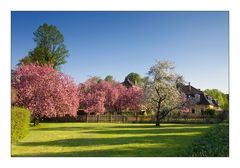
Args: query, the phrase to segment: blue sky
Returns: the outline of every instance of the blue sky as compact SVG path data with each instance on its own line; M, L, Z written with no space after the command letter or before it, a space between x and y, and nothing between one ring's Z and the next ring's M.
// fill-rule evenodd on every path
M77 83L83 82L91 76L99 76L103 78L108 75L113 75L116 80L123 81L126 75L131 72L136 72L143 76L145 76L149 69L154 63L156 59L169 60L175 62L177 72L183 75L186 81L191 83L194 86L203 90L209 88L216 88L228 94L228 12L12 12L12 68L15 68L19 60L27 54L29 50L33 49L35 45L33 41L33 33L41 24L46 23L56 25L64 36L66 45L70 53L66 64L62 65L62 71L74 78Z

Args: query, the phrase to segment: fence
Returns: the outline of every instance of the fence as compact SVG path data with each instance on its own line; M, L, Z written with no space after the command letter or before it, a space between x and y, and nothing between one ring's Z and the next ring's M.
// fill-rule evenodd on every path
M69 117L71 116L59 118L50 118L52 119L47 118L43 119L43 121L48 122L84 122L93 123L100 122L119 123L153 123L156 121L156 117L155 116L135 115L80 115L76 117ZM206 118L193 116L189 116L187 117L169 117L161 120L161 123L215 123L219 121L217 118Z
M85 120L82 118L84 118L83 116L79 116L79 119L83 122L110 122L129 123L153 123L156 121L156 117L155 116L133 115L126 115L128 116L120 115L87 115L85 116ZM161 122L164 123L214 123L218 122L218 119L214 118L193 117L167 117L169 118L162 119ZM83 119L80 119L81 118Z
M141 116L127 115L129 116L121 115L85 115L83 116L78 116L79 120L85 122L121 122L125 123L130 122L153 122L155 121L155 117L153 116Z

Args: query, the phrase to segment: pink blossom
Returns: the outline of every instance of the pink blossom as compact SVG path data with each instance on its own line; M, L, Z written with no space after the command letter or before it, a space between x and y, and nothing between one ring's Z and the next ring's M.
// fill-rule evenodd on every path
M94 80L89 79L86 82L79 85L79 90L80 108L85 110L86 112L91 113L101 113L117 111L117 112L121 112L124 110L128 110L135 111L140 110L143 96L143 91L140 87L135 87L127 88L123 85L114 81L103 81L97 82Z
M50 65L39 66L38 64L29 64L27 65L22 65L16 69L16 79L14 85L17 90L18 96L18 100L17 105L27 107L31 112L33 117L61 117L67 115L76 116L79 103L78 94L78 90L72 78L56 70Z

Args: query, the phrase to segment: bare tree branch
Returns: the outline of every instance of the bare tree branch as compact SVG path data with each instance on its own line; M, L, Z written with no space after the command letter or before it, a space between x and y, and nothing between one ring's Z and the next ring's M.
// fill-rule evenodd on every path
M155 85L155 89L159 97L161 97L160 94L159 90Z
M159 102L159 101L153 98L152 99L153 101L157 103Z

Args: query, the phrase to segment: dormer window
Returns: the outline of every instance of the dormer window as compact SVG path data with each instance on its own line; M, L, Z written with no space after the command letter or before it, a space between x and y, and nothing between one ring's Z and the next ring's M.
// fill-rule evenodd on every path
M195 94L195 99L198 103L200 100L200 95L199 94Z

